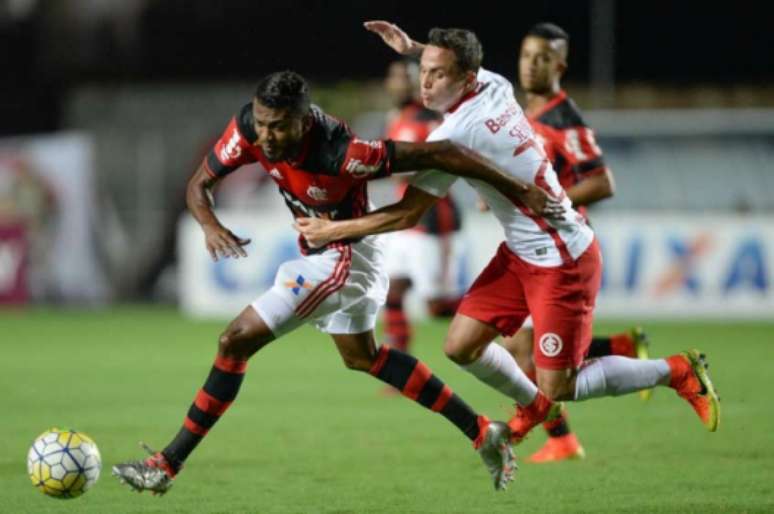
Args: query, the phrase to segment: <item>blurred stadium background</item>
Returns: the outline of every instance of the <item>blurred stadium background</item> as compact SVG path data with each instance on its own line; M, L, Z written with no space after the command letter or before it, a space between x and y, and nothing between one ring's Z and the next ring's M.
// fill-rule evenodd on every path
M24 359L31 348L50 348L35 333L47 323L68 327L71 340L85 344L67 318L99 325L102 315L118 320L102 327L112 332L130 326L129 318L163 328L158 312L195 333L202 326L196 371L204 368L220 324L199 325L197 319L227 320L270 284L277 264L296 252L290 217L274 187L251 168L229 176L218 192L218 210L237 232L253 239L248 260L209 263L198 229L184 213L184 183L231 116L251 96L256 79L268 72L291 68L312 81L314 102L348 122L361 137L379 137L390 105L381 80L394 55L360 25L365 19L389 19L420 41L432 26L458 26L473 29L484 43L484 66L515 80L518 47L525 31L537 21L555 21L571 34L570 66L563 85L585 113L617 181L616 196L592 208L591 217L604 246L605 276L596 316L610 324L651 320L665 340L672 329L700 337L721 330L758 343L771 358L774 303L774 103L771 18L754 1L712 5L702 2L627 2L611 0L548 2L355 2L228 0L0 0L0 296L0 347ZM458 192L465 207L461 284L474 277L501 239L498 225L476 209L474 195L462 186ZM163 433L176 426L199 372L186 375L186 386ZM22 443L47 427L16 421ZM385 182L371 188L377 204L392 199L392 186ZM442 329L430 322L427 329L435 356ZM721 512L756 512L768 502L763 502ZM22 409L26 398L9 379L9 388ZM661 348L680 349L681 340L674 339ZM422 304L413 302L414 316L423 317ZM128 303L149 305L137 310L120 307ZM346 512L379 511L362 505ZM54 339L58 327L41 332Z
M691 3L644 5L614 1L526 3L506 16L503 3L483 1L474 10L428 2L386 2L377 8L360 2L303 2L271 3L235 0L220 3L129 0L5 0L0 9L4 77L0 99L0 207L1 302L89 305L142 300L179 303L195 313L230 315L267 284L275 263L294 247L281 199L254 169L237 173L221 187L219 208L239 212L265 261L207 266L201 251L176 252L185 181L234 111L250 96L257 78L275 69L294 68L314 82L314 101L351 124L361 136L380 136L390 104L380 81L392 56L378 39L361 29L361 20L377 17L393 20L419 38L433 25L475 28L484 43L486 66L515 80L517 47L525 30L538 20L553 20L571 33L570 67L564 83L593 126L617 180L616 197L599 204L592 213L606 249L607 274L598 315L619 314L773 317L774 223L774 94L769 86L773 68L767 54L774 39L764 20L750 9L697 8ZM468 233L488 232L464 255L467 281L487 257L490 245L478 251L482 239L501 240L494 223L468 208ZM184 287L189 276L232 298L219 312L196 303ZM375 186L374 198L390 187Z

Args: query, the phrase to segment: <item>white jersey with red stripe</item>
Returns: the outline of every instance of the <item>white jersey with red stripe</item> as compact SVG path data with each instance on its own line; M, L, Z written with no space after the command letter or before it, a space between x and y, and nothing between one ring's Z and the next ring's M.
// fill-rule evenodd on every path
M593 232L579 213L575 211L561 186L553 169L515 97L510 82L500 75L481 69L478 75L478 84L475 90L465 96L445 114L443 123L430 134L428 141L448 139L472 149L496 163L499 167L522 181L533 183L561 199L566 212L562 218L549 220L535 215L523 206L509 199L494 188L480 181L466 179L488 204L504 229L507 247L522 259L537 266L554 267L574 261L588 248L594 238ZM446 195L457 177L438 171L419 172L412 180L412 186L439 197Z

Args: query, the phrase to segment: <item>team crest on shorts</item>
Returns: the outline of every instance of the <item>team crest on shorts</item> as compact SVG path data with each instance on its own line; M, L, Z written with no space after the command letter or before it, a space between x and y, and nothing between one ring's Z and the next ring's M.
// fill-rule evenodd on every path
M539 346L542 353L548 357L553 357L559 354L563 348L563 342L560 336L554 333L544 333L539 340Z
M308 290L313 288L312 283L306 280L303 276L299 274L295 280L290 280L285 282L285 286L291 289L294 295L298 296L301 290L304 289Z

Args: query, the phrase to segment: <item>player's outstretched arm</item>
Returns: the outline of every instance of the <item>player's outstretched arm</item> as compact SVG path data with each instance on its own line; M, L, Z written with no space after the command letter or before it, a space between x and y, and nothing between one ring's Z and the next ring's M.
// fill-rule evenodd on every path
M579 182L566 190L567 195L572 202L574 206L590 205L599 201L613 196L615 192L615 185L612 173L607 167L602 172L583 179Z
M205 244L214 262L220 257L246 257L247 253L242 247L250 243L249 239L240 238L224 227L217 218L213 210L213 200L211 192L212 188L219 179L208 172L203 162L192 175L187 184L186 201L188 208L201 226L205 234Z
M533 184L525 183L501 170L496 164L474 151L450 140L416 143L394 142L395 152L393 167L393 172L430 169L439 169L453 175L479 180L490 184L507 197L519 201L538 215L548 217L559 217L565 212L560 202Z
M335 221L317 218L296 218L294 228L304 236L310 247L319 248L333 241L362 237L367 235L406 229L415 226L426 211L436 202L439 198L409 185L402 199L398 202L381 208L361 217L347 220Z
M402 55L417 57L422 53L425 45L413 40L401 29L396 25L386 21L381 20L365 21L364 26L367 30L380 36L384 42L398 53Z

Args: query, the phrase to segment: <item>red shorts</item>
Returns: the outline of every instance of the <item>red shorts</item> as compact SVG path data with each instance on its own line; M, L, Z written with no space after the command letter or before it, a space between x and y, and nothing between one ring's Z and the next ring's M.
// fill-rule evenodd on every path
M532 315L534 326L534 359L537 367L554 370L579 367L590 345L593 311L596 296L601 284L601 256L596 238L589 247L574 263L550 268L536 266L528 263L512 253L505 243L501 244L495 256L479 276L462 299L457 312L494 327L505 336L513 335L521 326L527 316Z

